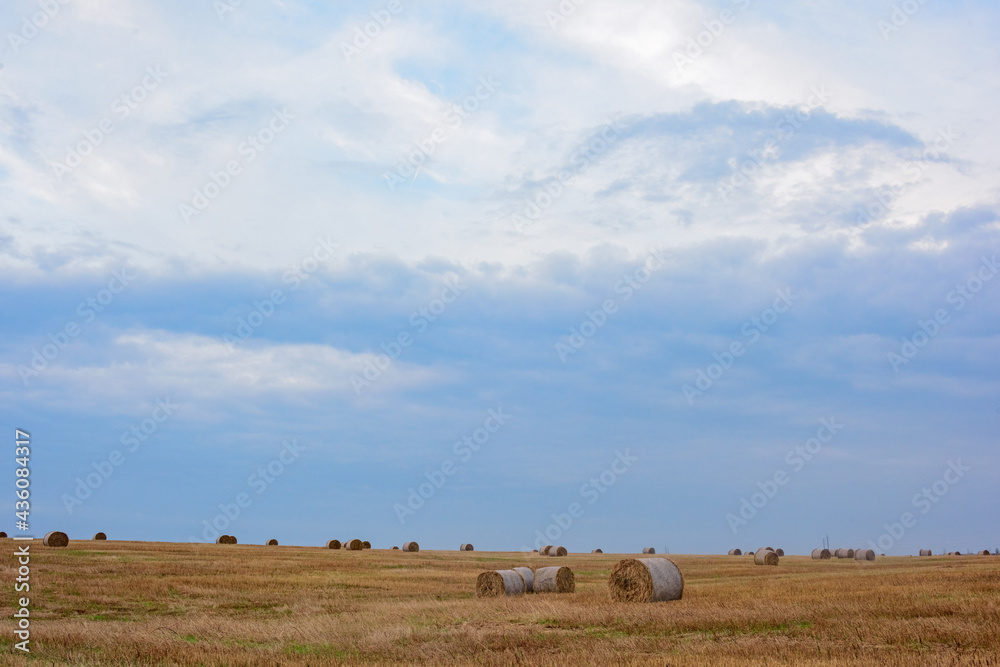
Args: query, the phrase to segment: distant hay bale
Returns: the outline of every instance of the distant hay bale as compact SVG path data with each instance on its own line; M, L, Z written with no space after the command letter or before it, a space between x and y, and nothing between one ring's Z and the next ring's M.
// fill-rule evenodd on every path
M645 547L647 548L643 548L642 553L647 555L651 555L656 553L655 548L651 547Z
M419 546L417 542L411 541L412 542L407 542L402 545L402 550L408 552L419 552Z
M776 552L767 548L760 548L754 555L754 559L755 565L777 566L779 562L779 557Z
M337 550L341 549L342 543L338 540L334 539L328 541L326 545L327 549L333 549Z
M780 557L784 557L785 553L783 549L779 548L775 550L775 553Z
M238 543L237 539L234 535L229 535L228 538L229 538L229 542L227 543L234 545Z
M398 546L394 546L390 549L395 550L399 550L399 547Z
M599 548L598 548L591 551L592 554L602 554L603 552L603 550Z
M534 571L533 591L536 593L573 593L575 590L575 576L570 568L564 566L541 567Z
M68 546L69 541L68 537L65 533L58 531L53 531L46 534L43 538L43 545L49 547L64 547Z
M9 537L8 536L5 531L0 531L0 539L5 538Z
M361 551L363 548L363 542L358 539L352 539L342 543L342 548L353 551Z
M548 556L562 557L567 556L569 551L564 547L560 546L550 548Z
M362 548L365 549L371 549L371 543L368 541L363 541L362 544Z
M524 581L525 587L525 591L529 593L533 592L534 573L532 569L528 567L516 567L512 569L520 574Z
M957 551L952 551L954 552L950 552L949 555L957 556L961 556L962 555L961 552Z
M733 556L737 556L742 555L742 551L740 549L736 548L737 549L733 549L729 550L728 555Z
M836 550L834 555L838 558L854 559L854 549L847 549L841 548Z
M277 540L272 538L273 539L269 539L266 543L266 546L275 546L279 545Z
M662 558L654 558L634 559L630 558L621 560L613 567L608 582L611 597L617 602L661 602L681 599L683 591L683 578L678 568L670 559Z
M874 550L870 549L860 549L855 551L855 555L854 556L855 560L864 561L875 561L875 554Z
M459 550L462 551L474 551L474 548L472 544L471 544L466 543L461 545Z
M985 556L991 555L989 550L983 550L979 552L978 551L978 555L987 555Z
M768 546L768 547L763 548L770 551L776 551L773 548Z
M518 572L513 570L486 571L477 576L476 591L477 597L492 597L524 595L526 587L524 577Z
M227 535L222 535L216 539L216 544L229 544L229 536Z
M540 555L549 555L549 550L553 548L555 548L551 545L545 545L538 551Z
M920 549L919 552L919 556L932 556L932 550L928 549Z
M99 532L94 535L92 539L95 540L101 541L103 540L107 540L107 535L103 532Z
M831 559L831 552L828 550L830 549L822 548L812 550L812 559Z

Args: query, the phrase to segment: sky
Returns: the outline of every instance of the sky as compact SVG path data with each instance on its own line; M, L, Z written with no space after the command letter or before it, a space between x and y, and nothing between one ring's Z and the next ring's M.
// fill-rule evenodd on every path
M894 555L1000 548L1000 276L1000 132L997 121L1000 11L991 1L802 2L581 0L306 2L294 0L11 0L0 6L0 401L7 448L6 533L172 541L210 541L223 532L248 543L311 545L357 537L383 548L415 539L425 549L527 550L556 543L572 551L710 553L770 546L804 554L824 543ZM30 527L17 530L15 513L17 429L29 435Z

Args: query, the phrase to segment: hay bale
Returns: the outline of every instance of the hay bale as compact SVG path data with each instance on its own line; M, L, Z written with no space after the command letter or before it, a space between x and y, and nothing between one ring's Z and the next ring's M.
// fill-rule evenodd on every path
M737 549L733 549L729 550L728 555L733 556L737 556L742 555L742 551L740 549L736 548Z
M827 549L821 548L819 549L814 549L812 552L812 559L831 559L831 552Z
M100 541L107 540L107 535L103 532L99 532L94 535L92 539Z
M768 546L768 547L763 548L770 551L776 551L773 548Z
M49 547L64 547L68 546L69 541L68 537L65 533L58 531L53 531L46 534L43 538L43 545Z
M419 546L417 542L413 541L411 542L407 542L402 545L402 550L406 552L419 552Z
M854 559L860 561L875 561L875 554L874 550L868 549L860 549L855 551Z
M390 549L395 550L399 550L399 547L398 546L394 546Z
M570 568L562 566L547 567L539 568L534 571L533 591L536 593L573 593L575 590L575 576Z
M238 543L237 538L231 535L227 537L229 537L229 542L227 543L234 545Z
M775 550L775 553L780 557L784 557L785 553L783 549L779 548Z
M602 549L598 548L591 551L592 554L601 554L603 553Z
M608 582L611 598L619 602L661 602L681 599L683 591L683 578L678 568L670 559L662 558L633 559L629 558L620 561L613 567Z
M560 546L550 548L548 556L560 557L568 556L568 550L564 547Z
M853 559L855 554L853 549L847 549L841 548L836 550L835 555L838 559L839 558Z
M8 536L5 531L0 531L0 539L5 538L9 537Z
M476 587L477 597L491 597L523 595L526 587L524 578L519 572L512 570L485 571L477 576Z
M272 538L273 539L269 539L266 543L266 546L275 546L279 545L277 540Z
M342 548L342 543L338 540L334 539L328 541L326 545L327 549L334 549L338 550Z
M371 543L368 541L363 541L362 544L362 548L365 549L371 549Z
M920 549L919 552L919 556L932 556L932 550L928 549Z
M991 555L989 550L983 550L979 552L978 551L978 555L987 555L985 556Z
M642 553L647 555L651 555L656 553L654 548L652 547L645 547L647 548L643 548Z
M342 548L353 551L361 551L363 548L363 542L358 539L352 539L342 543Z
M216 539L216 544L229 544L229 536L227 535L222 535Z
M549 555L549 550L553 548L555 548L551 545L545 545L539 550L539 554L542 555Z
M525 591L529 593L533 592L534 573L532 569L528 567L516 567L512 569L521 575L525 584Z
M754 561L755 565L760 565L777 566L779 562L779 557L776 552L767 548L760 548L754 555Z
M961 552L957 551L952 551L954 552L950 552L949 555L956 556L960 556L962 555Z
M462 551L474 551L474 548L472 544L471 544L466 543L461 545L459 550Z

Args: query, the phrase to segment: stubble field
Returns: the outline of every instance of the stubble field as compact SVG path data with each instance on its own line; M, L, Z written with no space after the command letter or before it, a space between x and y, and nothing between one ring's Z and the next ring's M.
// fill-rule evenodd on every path
M4 601L9 628L2 633L4 664L130 665L471 664L498 665L746 665L751 664L1000 665L1000 556L880 557L873 562L784 557L778 567L757 567L748 556L670 556L686 578L683 600L668 603L624 604L612 602L607 589L608 573L622 555L575 555L556 559L519 553L367 550L357 553L309 547L72 541L67 549L44 548L37 539L31 546L31 656L14 651L13 620L17 567L12 540L3 540ZM476 600L473 590L478 572L521 565L535 566L568 565L576 575L576 594Z

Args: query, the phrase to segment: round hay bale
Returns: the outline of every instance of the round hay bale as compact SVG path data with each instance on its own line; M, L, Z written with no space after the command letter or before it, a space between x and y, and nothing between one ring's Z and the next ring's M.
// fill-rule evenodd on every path
M919 556L932 556L932 550L928 549L920 549L919 552Z
M547 567L539 568L534 571L533 591L536 593L573 593L575 590L575 576L570 568L562 566Z
M733 549L729 550L728 555L733 556L737 556L742 555L742 551L740 549L736 548L737 549Z
M93 540L104 541L102 540L107 540L107 535L103 532L98 532L93 536Z
M771 551L776 551L773 548L768 546L769 547L765 547L765 549Z
M520 574L524 581L525 587L525 591L529 593L533 592L534 573L532 569L528 567L516 567L512 569Z
M230 535L229 538L229 544L233 544L234 545L238 543L237 538L234 536Z
M549 550L553 548L553 546L551 545L545 545L538 551L540 555L549 555Z
M411 542L407 542L402 545L402 550L408 552L419 552L419 546L417 542L413 541Z
M342 543L342 548L353 551L361 551L363 548L363 542L358 539L351 539L346 542Z
M275 546L279 545L277 540L272 538L273 539L269 539L266 543L266 546Z
M558 547L554 547L550 548L549 555L557 557L563 557L568 555L568 550L564 547L560 546Z
M748 556L752 556L756 553L752 550L748 550L743 553Z
M760 565L777 566L779 562L779 556L772 550L766 548L762 548L757 551L754 556L754 561L755 565Z
M978 551L978 555L986 555L986 556L990 555L990 554L989 550L983 550L979 552Z
M775 553L780 557L784 557L785 553L783 549L779 548L775 550Z
M683 591L683 578L678 567L670 560L663 557L646 559L625 559L620 561L613 567L608 582L611 598L619 602L661 602L681 599Z
M603 550L599 548L591 551L592 554L602 554L603 552Z
M525 591L525 580L519 572L513 570L486 571L477 576L476 591L477 597L491 597L523 595Z
M65 533L58 531L53 531L46 534L43 538L43 545L49 547L64 547L68 546L69 541L68 537Z
M471 544L466 543L461 545L459 550L462 551L474 551L474 548L472 544Z
M956 556L960 556L962 555L961 552L957 551L954 551L949 554L950 555Z
M0 539L5 538L9 537L8 536L5 531L0 531Z
M645 547L647 548L643 548L642 553L648 555L652 555L656 553L655 548L651 547Z
M831 552L827 549L821 548L819 549L814 549L812 552L812 559L831 559Z
M395 550L399 550L399 547L398 546L394 546L390 549Z
M216 539L216 544L229 544L229 536L227 535L222 535Z
M326 545L327 549L334 549L338 550L342 548L342 543L338 540L334 539L328 541Z
M371 543L368 541L363 541L362 544L362 548L365 549L371 549Z
M855 551L854 559L860 561L875 561L875 554L874 550L868 549L860 549Z
M853 559L855 554L853 549L846 549L842 548L836 550L835 554L837 558Z

